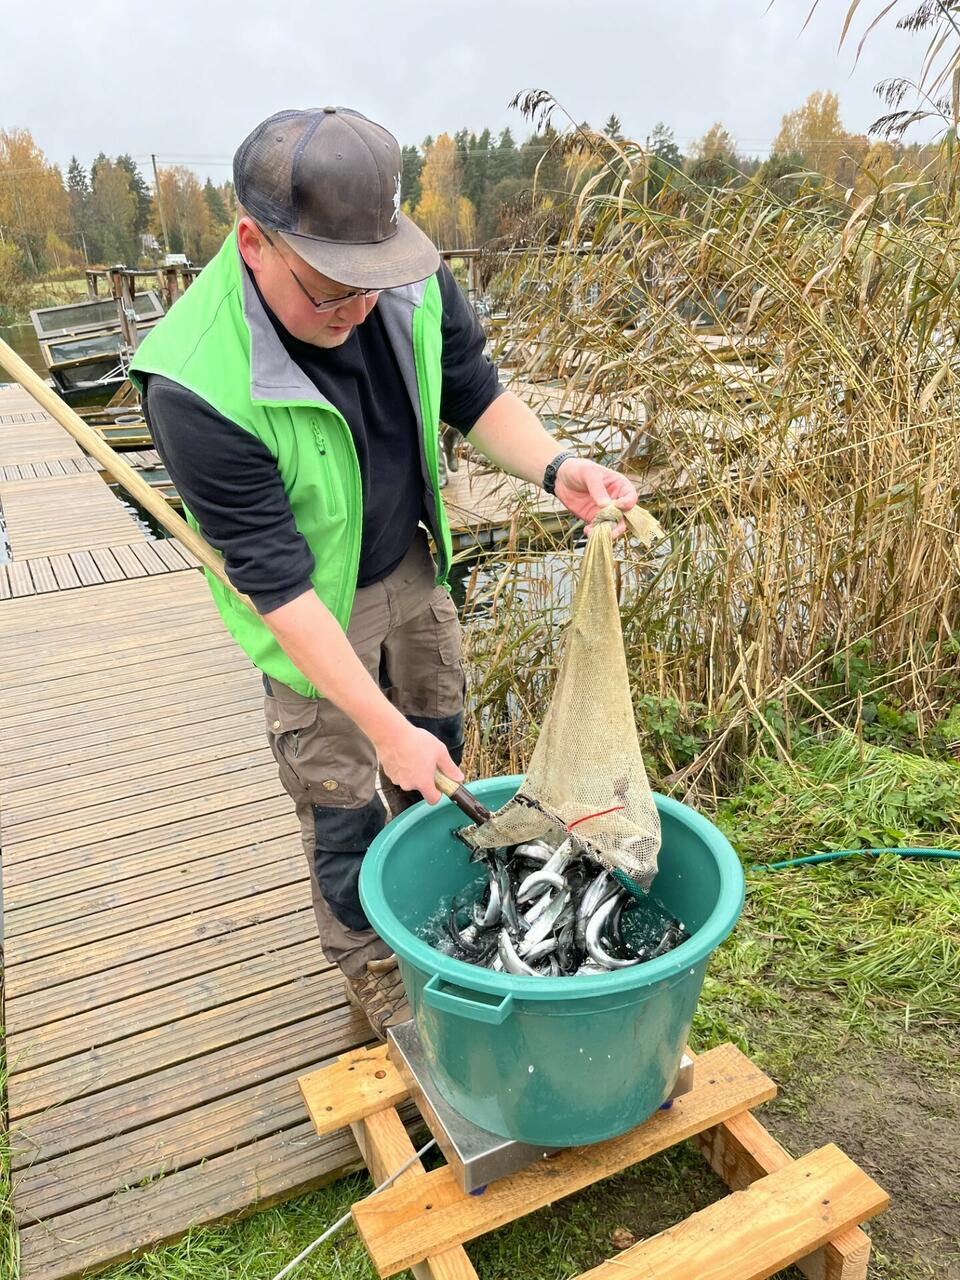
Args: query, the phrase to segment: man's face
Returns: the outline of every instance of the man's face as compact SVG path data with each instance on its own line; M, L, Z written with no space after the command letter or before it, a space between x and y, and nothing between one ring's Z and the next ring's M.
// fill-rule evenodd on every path
M301 259L273 232L268 240L250 217L244 216L238 222L238 241L242 257L252 271L265 301L289 333L300 340L324 349L336 348L347 340L356 325L363 323L377 303L379 293L361 295L328 309L317 310L311 300L321 303L350 293L349 287L324 276Z

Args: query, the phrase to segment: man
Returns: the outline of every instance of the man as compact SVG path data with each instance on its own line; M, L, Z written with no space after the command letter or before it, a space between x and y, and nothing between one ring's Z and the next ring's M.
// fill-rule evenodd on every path
M593 463L562 452L534 415L499 384L478 321L432 244L400 210L400 149L391 134L353 110L329 107L279 112L255 128L236 153L233 172L239 208L236 232L137 351L133 366L155 442L184 500L189 519L223 555L230 582L253 599L255 615L211 576L207 580L227 627L264 676L267 735L284 785L296 804L310 871L314 906L325 955L344 971L349 997L362 1008L381 1039L388 1023L408 1017L395 959L364 917L357 890L361 857L388 817L376 786L378 767L392 815L421 796L435 804L437 768L460 781L464 694L457 615L445 587L452 549L438 481L438 423L442 418L501 468L553 490L569 509L586 520L612 500L627 509L637 500L630 482Z

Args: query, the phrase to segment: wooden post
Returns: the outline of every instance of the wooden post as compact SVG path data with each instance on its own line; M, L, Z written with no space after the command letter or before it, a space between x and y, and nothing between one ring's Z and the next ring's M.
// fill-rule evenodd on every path
M98 297L98 277L96 272L88 269L85 273L88 298L95 301Z

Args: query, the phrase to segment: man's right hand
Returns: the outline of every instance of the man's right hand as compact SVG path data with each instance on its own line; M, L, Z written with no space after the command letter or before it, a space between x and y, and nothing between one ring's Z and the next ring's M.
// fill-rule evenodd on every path
M374 740L381 766L385 774L401 789L419 791L428 803L435 804L442 797L434 782L435 771L439 770L456 781L463 781L464 775L452 759L445 745L427 730L417 728L404 719Z

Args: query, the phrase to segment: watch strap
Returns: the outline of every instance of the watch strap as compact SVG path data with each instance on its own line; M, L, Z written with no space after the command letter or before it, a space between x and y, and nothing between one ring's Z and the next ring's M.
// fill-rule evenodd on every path
M554 495L558 470L564 461L577 456L576 450L567 450L557 455L546 467L542 483L543 490L550 495Z

